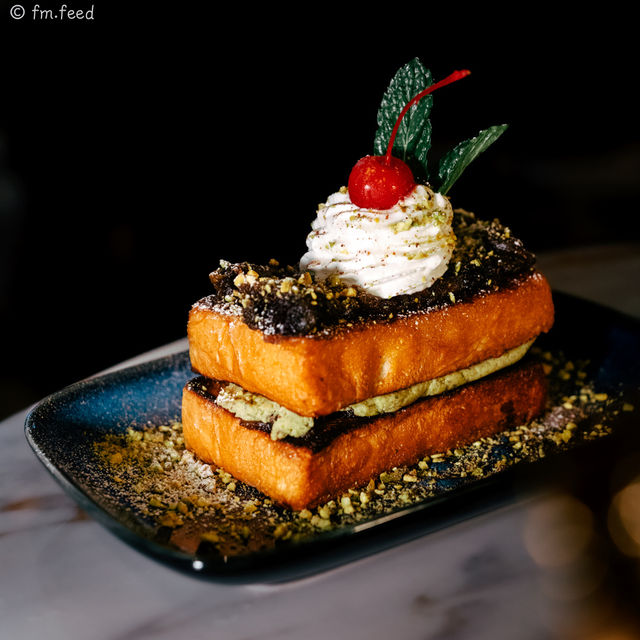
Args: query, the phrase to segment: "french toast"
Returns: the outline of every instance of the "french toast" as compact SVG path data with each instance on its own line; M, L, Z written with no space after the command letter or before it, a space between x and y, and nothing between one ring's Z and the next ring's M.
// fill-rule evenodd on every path
M468 212L457 211L455 222L458 241L452 261L454 266L430 288L416 294L383 300L351 287L325 281L315 284L309 275L276 266L226 265L211 275L216 292L194 304L189 314L188 333L193 372L209 378L234 382L249 391L268 397L298 414L306 416L328 415L353 403L393 391L458 370L499 355L538 336L552 327L554 314L550 288L544 276L536 270L533 256L499 222L481 222Z
M221 382L202 377L195 378L185 386L183 398L183 432L186 446L201 460L221 466L235 477L257 488L276 501L295 509L309 508L352 487L361 486L386 469L414 463L423 456L457 447L530 420L542 411L546 396L546 380L540 363L524 362L447 393L417 401L403 409L374 417L359 417L350 412L339 412L317 419L313 429L303 437L275 440L270 437L268 423L243 421L214 401L221 388Z

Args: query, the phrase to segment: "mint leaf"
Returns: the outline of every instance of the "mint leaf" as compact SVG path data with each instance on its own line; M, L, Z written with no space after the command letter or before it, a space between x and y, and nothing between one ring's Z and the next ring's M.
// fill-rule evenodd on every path
M378 126L374 140L374 155L385 155L393 128L404 106L416 95L432 83L431 73L416 57L397 71L384 95L376 117ZM393 154L408 164L416 177L421 176L426 180L428 176L427 163L427 154L431 146L431 124L428 118L433 104L433 96L427 95L409 110L402 120L394 143Z
M438 172L438 177L441 185L436 190L445 195L454 183L456 182L468 165L502 135L509 125L504 124L491 127L487 129L480 131L476 137L467 140L460 143L441 159Z

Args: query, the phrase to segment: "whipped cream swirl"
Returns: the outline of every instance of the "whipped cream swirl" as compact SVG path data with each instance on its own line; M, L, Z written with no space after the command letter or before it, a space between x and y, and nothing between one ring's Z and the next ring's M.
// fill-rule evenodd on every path
M374 295L385 298L418 292L428 287L446 271L455 243L455 236L451 226L453 215L451 204L447 198L423 185L417 185L413 191L390 209L382 210L359 208L351 202L346 187L330 196L325 204L320 206L306 242L308 250L300 260L300 269L313 271L321 280L334 274L347 284L358 285Z

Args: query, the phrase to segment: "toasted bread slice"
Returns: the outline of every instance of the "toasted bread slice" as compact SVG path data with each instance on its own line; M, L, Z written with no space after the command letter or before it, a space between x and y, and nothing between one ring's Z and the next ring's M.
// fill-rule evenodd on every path
M240 315L226 314L211 306L195 304L190 313L188 328L191 362L194 371L206 377L233 382L247 390L267 397L300 415L309 416L327 415L351 404L438 377L500 355L548 330L552 326L554 314L550 288L544 276L535 272L494 291L479 294L470 300L396 318L386 322L362 322L332 332L328 335L290 336L267 336L262 331L250 328Z
M362 485L386 469L415 462L425 455L460 446L512 426L528 422L544 409L546 396L546 381L541 365L524 362L446 394L418 401L402 410L372 418L357 418L343 411L321 419L306 437L272 440L267 424L245 423L214 402L220 386L218 382L200 377L185 385L182 408L185 445L201 460L220 466L240 480L252 485L276 501L295 509L311 507L350 488Z

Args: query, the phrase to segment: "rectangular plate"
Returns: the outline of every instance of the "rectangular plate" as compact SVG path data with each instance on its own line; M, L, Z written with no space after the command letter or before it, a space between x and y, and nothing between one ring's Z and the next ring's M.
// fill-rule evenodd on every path
M192 375L187 351L74 384L40 401L27 416L24 431L33 451L62 487L81 507L129 545L168 566L197 577L228 583L275 582L300 578L375 553L513 501L524 492L553 481L553 470L566 465L568 456L575 458L577 468L592 468L607 456L614 456L636 432L640 393L640 322L601 306L559 293L555 293L556 323L551 332L537 341L543 350L562 353L571 361L588 361L585 370L595 390L619 398L618 406L635 405L636 411L612 411L604 417L612 434L598 442L570 440L542 460L522 460L478 479L472 475L442 477L430 496L403 508L396 508L361 521L353 521L297 539L281 540L269 547L236 554L224 554L211 542L191 546L178 543L174 527L161 525L147 513L141 513L122 492L122 481L99 461L94 445L108 437L125 434L130 426L163 425L179 420L182 387ZM249 519L245 536L250 540L254 534Z

